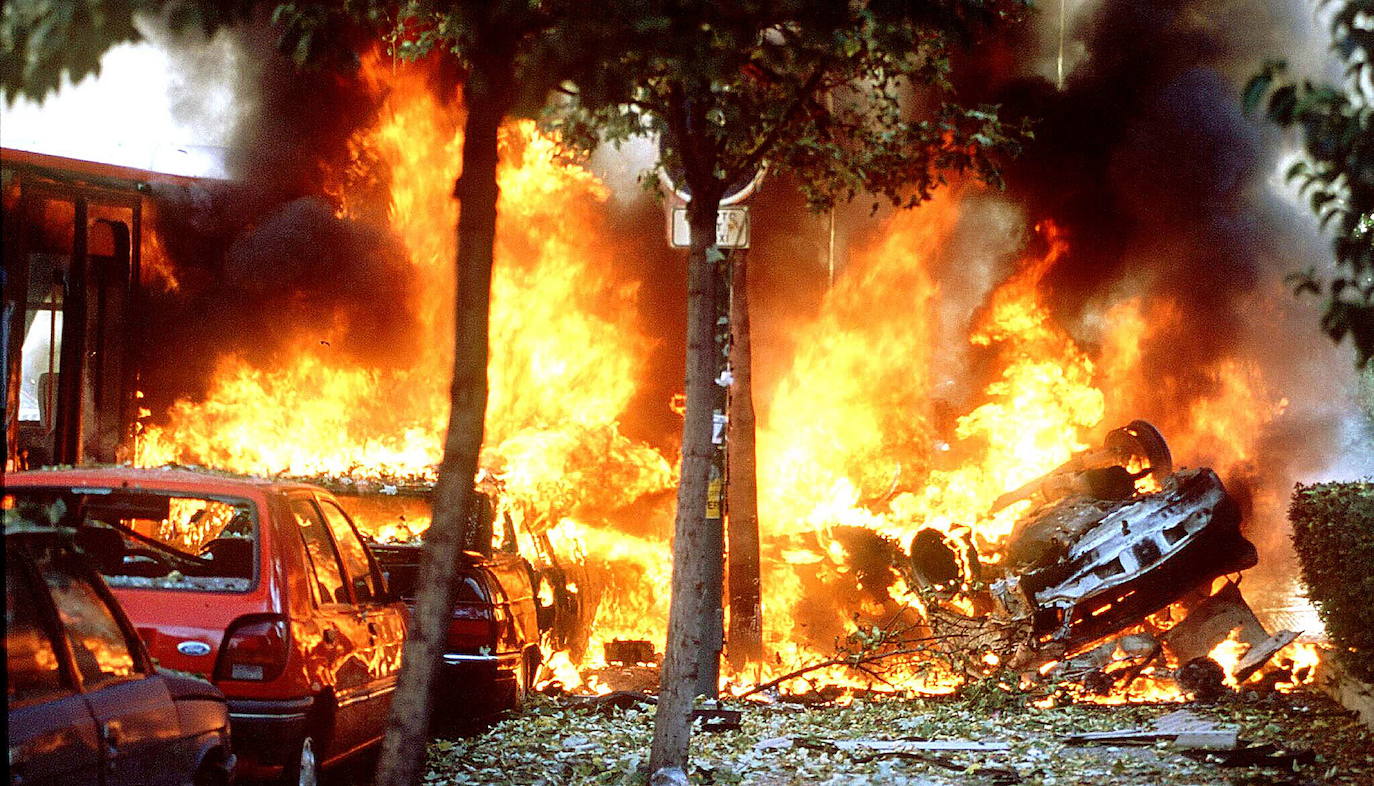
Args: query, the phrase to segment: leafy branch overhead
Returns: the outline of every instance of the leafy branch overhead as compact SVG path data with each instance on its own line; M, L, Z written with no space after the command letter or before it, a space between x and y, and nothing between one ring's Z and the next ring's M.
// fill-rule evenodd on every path
M52 2L45 0L6 0L0 13L0 89L8 103L21 96L37 100L58 89L64 77L75 83L87 76L100 74L100 59L110 46L144 39L135 22L138 15L160 20L172 33L197 32L207 36L221 28L250 18L254 0L226 0L218 3L207 0L122 0L118 2Z
M830 3L752 2L721 6L706 2L693 14L643 18L641 23L662 39L656 46L627 51L620 66L592 85L566 83L562 102L552 106L545 120L568 140L590 147L601 137L616 142L651 131L664 140L662 165L692 190L716 190L746 180L765 159L773 174L791 174L813 208L820 210L867 193L905 208L927 199L949 172L967 172L999 185L995 156L1015 152L1030 130L1001 123L995 107L960 105L948 79L951 50L993 24L1015 20L1024 7L1020 2L959 2L940 4L938 10L894 4L847 6ZM712 181L693 183L694 176Z
M1344 67L1344 80L1340 87L1291 78L1283 61L1268 62L1249 82L1242 97L1247 111L1254 111L1263 105L1265 116L1282 128L1297 128L1302 138L1304 157L1290 166L1285 178L1296 185L1325 230L1332 233L1337 270L1328 280L1311 270L1290 277L1297 293L1326 294L1322 328L1336 343L1350 335L1360 367L1366 365L1374 354L1374 91L1374 0L1321 0L1321 6L1335 6L1330 25L1334 51Z

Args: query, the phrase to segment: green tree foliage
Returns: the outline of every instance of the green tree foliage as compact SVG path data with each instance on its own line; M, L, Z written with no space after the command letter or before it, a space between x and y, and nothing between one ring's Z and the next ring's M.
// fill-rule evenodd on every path
M639 4L648 9L635 20L635 29L652 43L622 52L620 69L609 69L595 85L571 89L573 111L555 105L555 122L566 138L590 147L604 134L614 142L649 131L668 139L661 164L692 189L721 189L744 178L765 159L774 174L792 174L813 208L824 209L863 194L879 195L899 207L910 207L929 197L948 172L970 171L992 183L1000 183L993 155L1014 150L1026 129L1007 129L991 106L965 106L957 102L948 79L951 47L969 42L980 29L1015 18L1022 3L973 0L930 4L877 2L853 4L797 0L762 0L728 3L676 2Z
M643 45L646 39L636 36L636 28L620 23L628 18L630 7L613 0L409 0L390 4L373 0L294 0L276 4L272 21L281 29L281 49L303 65L340 56L336 50L349 39L342 32L355 25L372 30L391 55L412 61L430 57L451 57L462 65L465 79L481 82L464 90L494 88L484 71L508 57L514 70L509 86L509 117L538 118L547 106L550 92L561 85L587 85L585 93L609 101L624 99L625 79L609 79L620 92L612 93L600 88L606 81L604 64L615 62L618 51Z
M1334 51L1345 69L1345 78L1340 87L1291 78L1283 61L1271 61L1247 83L1243 100L1248 112L1263 104L1266 116L1281 127L1299 129L1305 156L1287 169L1287 180L1296 183L1325 228L1333 233L1337 272L1328 279L1311 270L1292 276L1298 293L1325 294L1325 310L1321 320L1322 328L1336 343L1350 335L1359 365L1364 367L1374 355L1374 0L1318 0L1318 6L1332 11L1330 26Z
M172 32L198 30L207 35L224 26L248 19L253 5L252 0L228 0L219 3L206 0L74 0L65 3L54 0L6 0L0 13L0 86L7 102L22 95L37 100L58 89L64 76L75 82L100 71L100 59L109 48L121 43L141 41L143 36L135 24L135 15L161 18Z
M1291 502L1289 516L1293 529L1293 543L1300 562L1303 581L1336 648L1337 657L1350 672L1364 681L1374 683L1374 606L1369 601L1374 595L1374 482L1301 485L1296 487Z

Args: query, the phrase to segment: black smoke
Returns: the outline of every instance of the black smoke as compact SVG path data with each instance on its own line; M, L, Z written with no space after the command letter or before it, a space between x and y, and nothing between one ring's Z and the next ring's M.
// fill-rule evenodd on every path
M1071 64L1062 91L1046 79L996 71L1014 58L992 57L963 70L962 95L1000 104L1007 116L1032 118L1037 138L1007 169L1008 195L1025 209L1030 224L1050 219L1067 234L1070 250L1044 280L1049 302L1062 324L1076 325L1105 298L1126 288L1170 301L1182 311L1181 334L1162 336L1146 348L1145 375L1165 379L1185 398L1208 395L1214 364L1237 351L1247 321L1241 305L1264 279L1272 259L1263 179L1272 171L1274 152L1257 121L1242 114L1234 67L1250 53L1257 68L1263 55L1257 43L1275 40L1273 20L1260 3L1246 4L1251 12L1213 2L1170 0L1156 3L1106 2L1069 33L1087 51ZM1032 30L1000 44L1006 48L1027 47ZM1177 411L1187 399L1169 402Z
M1048 219L1064 230L1070 249L1043 281L1047 300L1059 321L1083 335L1083 323L1112 299L1135 294L1174 306L1179 319L1143 346L1142 374L1170 393L1144 416L1169 421L1195 400L1215 393L1217 364L1252 353L1255 330L1252 302L1257 292L1280 285L1284 274L1307 263L1292 251L1306 244L1310 229L1289 206L1277 204L1266 184L1279 155L1278 134L1241 111L1240 84L1266 57L1303 38L1292 19L1261 2L1226 3L1196 0L1136 3L1107 1L1069 24L1065 85L1008 69L1046 42L1035 38L1057 22L1057 8L1046 9L1044 18L961 64L960 97L1000 104L1005 115L1032 119L1036 138L1007 169L1007 195L1024 210L1031 225ZM1294 338L1294 352L1309 338Z
M1310 5L1261 1L1169 0L1148 3L1106 0L1067 20L1063 87L1042 76L1053 71L1060 6L1048 5L1037 20L964 57L957 69L960 99L999 104L1005 117L1032 119L1036 137L1006 169L1007 197L1025 213L1028 225L1051 220L1063 230L1070 248L1043 280L1043 292L1058 321L1081 339L1093 341L1096 321L1107 307L1127 297L1140 297L1148 305L1169 304L1174 317L1142 341L1139 373L1151 389L1131 399L1129 417L1144 417L1168 434L1187 427L1192 404L1217 394L1221 370L1230 362L1260 367L1268 396L1289 400L1289 410L1254 437L1257 453L1225 479L1239 499L1267 501L1250 525L1272 536L1281 531L1282 506L1294 481L1332 466L1349 447L1340 437L1354 410L1347 398L1351 371L1316 328L1317 309L1294 301L1283 280L1289 272L1330 263L1306 210L1282 198L1271 183L1284 150L1282 135L1242 109L1241 87L1268 57L1317 60L1324 42L1314 37ZM1207 464L1208 455L1176 456L1183 465ZM1118 391L1107 390L1109 412Z
M156 185L149 225L165 249L178 286L174 289L149 288L145 299L143 383L151 410L158 413L179 397L199 398L205 392L219 358L231 353L265 366L308 339L322 350L368 367L387 368L412 356L414 329L411 285L405 253L386 225L388 173L349 140L375 121L380 101L346 52L303 69L276 51L277 32L265 23L227 32L242 64L234 91L240 103L225 163L231 179ZM187 96L210 90L222 67L198 57L204 42L179 42ZM350 218L341 218L337 194L346 187L350 196Z

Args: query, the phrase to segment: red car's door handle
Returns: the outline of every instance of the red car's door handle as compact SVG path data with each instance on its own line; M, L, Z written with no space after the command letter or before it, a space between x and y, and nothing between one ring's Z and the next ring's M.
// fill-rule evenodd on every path
M112 772L117 768L118 746L121 738L120 727L117 721L111 721L100 724L100 736L104 746L104 766L107 772Z
M102 739L106 744L112 748L118 747L121 737L120 725L115 721L103 723L101 727L101 733Z

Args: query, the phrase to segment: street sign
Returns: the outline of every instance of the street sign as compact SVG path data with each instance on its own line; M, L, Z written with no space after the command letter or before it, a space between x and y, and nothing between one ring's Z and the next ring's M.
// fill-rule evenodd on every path
M745 206L723 206L718 208L716 245L721 248L732 249L746 249L750 247L750 223L749 208ZM686 248L690 246L690 228L688 223L686 207L672 207L670 243L674 248Z

